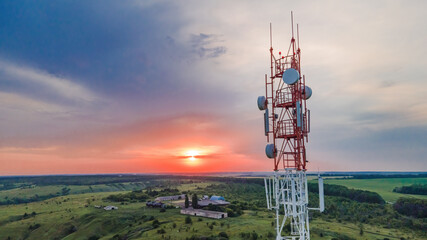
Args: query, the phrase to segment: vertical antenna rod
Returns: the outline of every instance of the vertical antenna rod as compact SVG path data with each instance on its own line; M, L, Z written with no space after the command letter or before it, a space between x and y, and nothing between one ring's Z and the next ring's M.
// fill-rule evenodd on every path
M272 47L272 23L270 23L270 50Z
M292 33L292 39L294 39L294 29L293 26L294 28L293 19L293 13L291 10L291 19Z

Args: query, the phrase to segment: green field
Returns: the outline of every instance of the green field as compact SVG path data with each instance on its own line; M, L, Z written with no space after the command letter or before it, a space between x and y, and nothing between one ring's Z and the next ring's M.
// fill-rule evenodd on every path
M271 212L261 211L245 211L241 217L216 220L204 218L192 217L193 225L185 224L185 216L180 214L178 209L169 209L163 213L156 209L145 207L143 203L132 203L125 205L118 205L119 210L110 211L94 208L94 205L108 205L102 199L111 193L91 193L89 194L72 195L65 197L59 197L41 202L0 207L0 239L32 239L36 240L43 239L62 239L66 240L77 239L86 240L92 236L101 236L103 240L111 239L117 234L126 234L133 239L164 239L170 236L173 239L185 239L193 235L216 236L221 232L226 232L231 239L242 239L239 234L243 232L257 232L261 239L266 239L268 232L274 232L271 224L273 220ZM403 236L407 239L421 239L423 238L408 230L388 229L378 226L364 226L365 232L363 238L359 238L359 226L351 223L339 223L335 221L314 220L311 224L313 240L330 239L327 235L337 232L358 239L382 239L386 237L390 239L399 239ZM152 229L152 221L145 221L143 216L154 216L160 223L160 228ZM25 213L30 213L34 211L38 215L25 219L18 219ZM79 231L66 235L67 230L72 226L76 226ZM29 225L40 224L39 228L31 231ZM167 232L163 234L157 233L157 229L163 229ZM216 223L212 230L207 226ZM319 237L321 231L326 237ZM90 205L86 206L90 198ZM175 229L173 223L177 224Z
M391 202L395 202L398 198L403 197L411 197L423 199L427 199L427 195L416 195L396 193L392 191L394 188L406 185L417 184L427 184L427 178L383 178L381 179L325 179L324 183L329 184L343 185L349 188L365 190L369 191L376 192L382 196L386 201Z

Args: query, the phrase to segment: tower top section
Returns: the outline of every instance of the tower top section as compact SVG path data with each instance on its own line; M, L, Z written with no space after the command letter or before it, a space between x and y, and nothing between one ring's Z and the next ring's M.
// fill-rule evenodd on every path
M310 111L307 107L306 102L311 96L312 92L311 88L306 85L306 80L301 70L301 50L299 44L299 28L297 23L296 28L296 37L295 39L294 28L293 13L291 12L292 35L289 46L286 52L278 51L274 52L272 44L272 26L270 22L270 76L265 75L265 96L258 97L257 104L259 109L264 112L264 130L268 143L265 149L266 154L268 158L274 159L274 171L285 169L306 170L307 158L305 144L308 140L308 134L310 131Z

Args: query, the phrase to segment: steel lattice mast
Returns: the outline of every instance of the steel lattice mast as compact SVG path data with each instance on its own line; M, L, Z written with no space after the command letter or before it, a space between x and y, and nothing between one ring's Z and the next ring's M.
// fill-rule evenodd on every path
M293 16L291 12L292 36L287 53L283 54L279 52L277 58L274 54L272 43L272 30L270 24L270 77L265 76L265 96L258 97L258 106L260 110L265 110L264 121L265 134L269 143L265 149L267 157L274 159L274 172L272 176L264 179L266 192L267 206L269 210L275 210L276 216L276 240L289 239L298 239L303 240L310 239L308 208L308 195L306 171L307 157L305 144L308 140L308 134L310 130L310 113L305 102L311 97L312 91L306 84L305 76L301 74L301 51L299 47L299 32L297 24L297 39L294 36ZM324 211L323 199L323 181L319 176L319 188L320 206L316 210ZM290 232L283 231L285 226L289 221L290 227ZM280 217L281 209L284 210ZM287 236L282 236L286 232Z

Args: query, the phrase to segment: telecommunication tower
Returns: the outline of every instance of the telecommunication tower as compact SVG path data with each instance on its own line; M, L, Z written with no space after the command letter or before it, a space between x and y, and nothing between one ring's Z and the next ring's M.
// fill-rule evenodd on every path
M293 13L291 11L292 38L287 52L279 52L275 56L272 45L272 29L270 23L270 77L265 76L265 96L258 97L257 102L258 108L264 112L264 128L268 143L265 149L267 157L274 160L273 175L264 179L266 193L267 209L275 211L276 218L276 240L290 239L295 240L310 240L308 205L308 194L306 170L307 158L305 142L308 142L308 134L310 130L310 111L307 107L306 102L312 95L312 89L306 85L305 76L301 74L301 51L299 45L299 34L298 23L296 27L296 39L294 35ZM319 175L319 208L310 208L310 210L318 210L322 213L324 209L323 190L323 180ZM290 231L285 231L286 223L290 223Z

